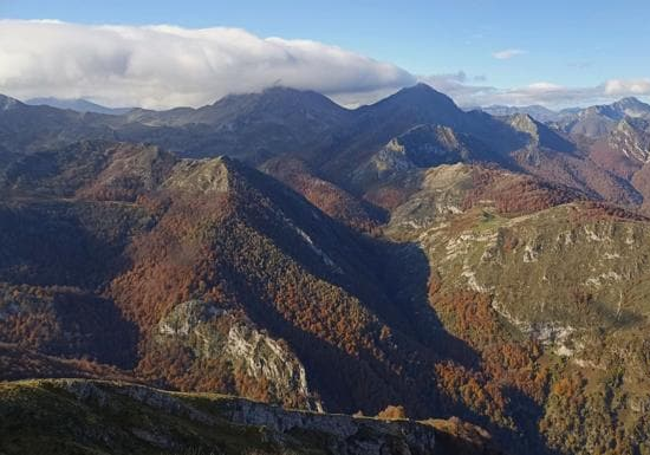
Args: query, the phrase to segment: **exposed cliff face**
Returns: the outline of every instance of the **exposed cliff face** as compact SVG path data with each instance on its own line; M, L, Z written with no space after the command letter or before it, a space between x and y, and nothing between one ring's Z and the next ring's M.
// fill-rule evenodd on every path
M418 169L434 167L439 165L478 160L486 157L487 146L473 136L461 133L448 126L436 125L419 125L392 139L366 162L355 171L354 178L355 184L366 189L379 182L412 172ZM494 162L497 158L493 157Z
M322 405L316 396L310 391L304 366L284 341L274 339L265 332L259 330L253 322L232 309L218 307L215 303L192 300L175 306L158 324L158 333L154 339L161 344L174 343L190 348L198 361L202 360L219 359L231 370L230 375L240 372L255 380L268 382L269 401L277 403L289 402L297 398L306 408L322 411Z
M650 119L632 118L627 118L622 120L610 134L608 138L609 143L612 150L642 165L648 162L650 158Z
M327 454L338 455L429 455L437 453L435 430L432 426L412 421L384 421L340 415L328 415L285 410L260 403L214 395L178 394L128 384L75 380L51 380L36 382L0 383L0 451L7 454L30 453L68 454L85 454L108 452L115 455L137 454L189 454L202 453L274 455Z
M571 152L575 150L575 145L565 139L545 125L535 120L530 116L526 114L516 114L507 119L507 123L516 130L528 136L529 139L526 148L533 151L540 147L558 152Z
M173 168L171 174L162 186L168 189L189 193L200 194L223 193L227 192L229 188L229 177L227 163L229 162L227 158L222 157L215 159L193 160L182 160Z

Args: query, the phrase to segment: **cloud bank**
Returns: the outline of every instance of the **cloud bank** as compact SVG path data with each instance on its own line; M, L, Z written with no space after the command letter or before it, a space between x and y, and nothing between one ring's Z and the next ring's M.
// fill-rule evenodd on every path
M101 26L81 25L51 21L1 20L0 25L0 91L22 98L49 96L61 98L87 98L109 105L134 105L157 108L185 105L196 106L210 103L229 93L255 91L276 84L302 89L312 89L328 95L342 95L398 88L415 83L416 78L401 68L335 47L308 40L287 40L279 38L261 38L241 29L225 28L188 29L171 26Z
M166 25L139 26L84 25L52 21L0 20L0 93L23 99L51 96L64 99L83 98L109 106L138 106L157 109L181 106L198 106L212 103L226 94L257 91L275 85L318 91L347 106L371 103L404 87L422 81L449 95L463 106L543 104L550 107L562 107L606 102L626 96L650 97L650 78L612 79L594 87L566 87L548 82L539 82L517 88L498 88L487 84L488 77L481 75L469 76L462 71L449 74L415 75L393 64L381 62L341 48L309 40L288 40L276 37L262 38L241 29L219 27L200 29L190 29ZM519 49L507 49L495 53L494 58L507 59L526 52Z

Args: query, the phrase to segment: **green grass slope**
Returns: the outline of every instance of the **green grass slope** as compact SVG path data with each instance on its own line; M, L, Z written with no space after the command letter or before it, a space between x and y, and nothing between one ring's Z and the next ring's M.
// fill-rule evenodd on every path
M406 420L392 421L284 410L264 404L215 394L187 394L167 392L120 382L71 380L0 382L0 453L4 455L21 454L109 454L113 455L130 454L154 455L169 454L259 454L350 454L419 455L445 453L451 446L450 427L454 422L438 422L444 442L439 448L436 443L436 431L433 425ZM483 448L461 440L458 453L482 453Z

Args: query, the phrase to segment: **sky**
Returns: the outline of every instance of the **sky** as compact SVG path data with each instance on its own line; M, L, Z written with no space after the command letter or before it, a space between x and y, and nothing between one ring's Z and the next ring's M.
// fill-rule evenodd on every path
M621 0L614 2L575 0L533 2L505 0L390 1L372 0L255 1L187 0L181 1L119 0L0 0L0 92L23 99L37 96L84 97L110 105L138 105L154 108L207 104L228 93L251 91L278 84L319 91L349 106L371 102L404 86L423 81L452 96L460 105L515 104L542 104L555 108L612 101L625 96L650 97L650 62L648 44L650 37L650 2L646 0Z

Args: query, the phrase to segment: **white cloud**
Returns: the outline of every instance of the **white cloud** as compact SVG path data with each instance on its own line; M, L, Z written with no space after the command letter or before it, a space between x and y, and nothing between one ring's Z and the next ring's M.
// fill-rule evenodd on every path
M568 87L544 82L533 84L523 87L500 91L494 95L505 103L514 104L542 104L552 107L560 106L561 107L605 103L611 102L620 98L630 96L638 96L642 97L650 95L650 79L613 79L591 87Z
M468 107L485 106L497 104L521 106L535 104L539 104L552 108L592 105L602 103L608 103L627 96L637 96L642 98L650 96L650 79L612 79L593 87L568 87L545 81L535 82L522 87L506 88L499 88L487 85L473 85L467 84L453 75L433 75L419 78L427 83L451 96L459 105Z
M607 81L604 85L604 90L607 95L618 96L649 95L650 95L650 78L645 78L641 79L637 79L627 80L615 79Z
M453 98L458 103L463 105L476 104L475 98L483 94L487 94L496 90L492 87L484 85L478 85L466 84L470 78L462 71L456 73L420 76L419 80L429 85ZM485 77L480 77L481 81L482 83ZM477 80L474 76L473 80Z
M385 63L336 47L313 41L258 37L242 29L224 28L189 29L167 25L149 26L102 26L71 24L52 20L38 21L0 20L0 93L24 99L45 96L64 98L85 98L110 106L137 106L160 108L185 105L196 106L208 104L227 94L256 91L274 85L316 90L329 96L339 103L350 106L371 103L419 80L449 95L462 106L543 104L551 108L607 102L626 96L650 96L650 78L612 79L594 87L567 87L545 81L514 88L499 88L486 84L486 76L468 75L464 72L416 76L390 63ZM526 52L519 49L508 49L494 54L495 58L509 58Z
M560 85L548 82L538 82L527 85L526 89L532 92L539 92L543 93L548 92L555 92L560 91L564 89L564 87Z
M492 56L497 59L502 60L507 60L517 56L523 55L528 53L527 51L520 49L507 49L499 51L493 53Z
M107 105L135 105L156 108L184 105L197 106L213 102L228 93L255 91L276 84L302 89L310 89L334 96L350 96L395 89L415 83L416 78L406 71L392 64L380 62L340 48L306 40L287 40L279 38L261 38L241 29L223 28L189 29L165 25L153 26L96 26L47 21L0 20L0 92L24 99L39 96L53 96L61 98L88 98Z

